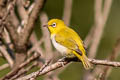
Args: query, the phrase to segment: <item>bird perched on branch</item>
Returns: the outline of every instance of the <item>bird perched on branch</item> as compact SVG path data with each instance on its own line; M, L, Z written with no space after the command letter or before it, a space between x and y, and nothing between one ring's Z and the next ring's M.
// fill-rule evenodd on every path
M67 57L67 58L71 58L76 57L82 62L85 69L90 69L91 67L91 65L89 61L88 60L87 56L85 55L86 53L83 43L83 42L80 38L78 34L72 29L66 26L62 20L56 19L51 19L50 22L49 20L47 25L44 25L44 27L46 26L50 32L51 36L51 39L54 46L60 53L63 53L61 54Z

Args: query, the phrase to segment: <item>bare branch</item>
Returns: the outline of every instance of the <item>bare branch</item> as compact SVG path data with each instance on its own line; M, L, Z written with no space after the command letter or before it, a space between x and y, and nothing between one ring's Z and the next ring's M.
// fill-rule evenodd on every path
M0 46L0 51L4 56L8 62L11 68L13 67L14 62L8 53L5 48L5 46Z
M17 2L16 3L18 12L21 19L22 20L27 20L28 18L28 16L27 12L24 7L22 0L17 0Z
M58 68L62 67L63 65L64 63L64 65L68 63L69 62L57 62L53 64L44 68L44 71L43 69L41 73L41 68L39 71L35 72L32 73L24 77L17 79L18 80L26 80L31 78L36 75L39 75L39 76L47 73ZM38 73L39 73L40 74L38 74Z
M93 80L96 76L101 75L100 78L100 79L104 79L102 80L106 79L110 72L111 72L112 68L113 67L107 66L103 66L97 65L99 66L95 66L97 67L93 69L95 70L91 71L93 72L89 74L91 75L87 76L89 78L87 79ZM106 58L110 61L111 61L115 60L118 56L119 54L118 53L120 52L119 48L120 50L120 38L119 38L116 43L112 51L113 52L109 54L112 54Z
M16 2L16 0L14 0L11 2L10 3L8 6L6 14L4 15L0 23L0 25L3 24L4 20L5 22L7 18L10 13L10 12L14 6Z
M92 41L93 37L92 37L95 31L95 26L93 25L89 32L88 33L88 34L85 39L84 41L86 49L88 46L89 46Z
M43 55L43 51L41 47L40 48L41 43L42 45L43 39L42 37L38 42L36 35L35 36L35 32L33 32L30 38L31 43L33 44L32 48L28 51L28 55L29 55L33 52L37 52L41 54L42 57Z
M95 23L94 23L96 28L94 34L92 38L92 42L89 52L88 56L91 58L94 58L96 55L97 48L99 44L102 34L104 26L103 24L104 20L103 22L102 9L102 1L104 0L95 0L95 11L94 9L95 13Z
M29 8L27 12L28 12L29 15L32 11L35 5L34 1Z
M27 26L28 26L30 27L25 27L24 31L21 35L20 43L22 44L26 44L26 43L28 40L33 30L36 19L37 20L39 13L41 10L44 4L45 0L36 0L36 2L34 3L36 3L32 12L28 20L28 22Z
M103 11L103 15L104 23L105 24L109 15L110 9L112 5L112 1L114 0L105 0Z
M19 21L17 16L15 12L15 9L10 11L10 15L8 19L9 19L9 20L13 25L15 28L16 29L20 22Z
M116 43L115 46L112 51L111 55L109 56L109 60L113 61L114 60L118 57L119 54L118 54L120 51L120 38L119 38ZM99 80L106 80L109 74L111 73L112 67L107 66L103 68L101 72L101 79Z
M28 17L28 22L26 26L28 26L24 28L25 30L20 34L18 34L16 29L14 29L13 25L11 23L7 22L5 25L7 29L14 44L15 48L16 54L15 53L16 57L14 66L15 68L13 69L17 68L17 66L23 62L26 56L25 57L25 53L27 53L27 43L32 32L34 27L35 21L36 21L40 11L41 11L42 8L44 4L45 0L35 0L35 5L33 10L32 13L31 12L29 19Z
M72 1L74 0L65 0L64 5L64 9L63 13L64 11L63 16L63 21L64 19L65 24L69 26L69 25L71 18L72 6Z
M93 30L94 32L92 39L92 43L90 47L88 57L93 58L95 58L98 47L103 33L106 22L109 14L110 9L112 2L112 0L108 0L109 2L106 2L107 0L105 1L105 6L104 4L103 11L102 10L102 6L103 0L95 0L95 7L94 5L95 11L94 9L95 13L95 14L94 28L96 29ZM84 77L85 79L83 80L86 80L90 77L91 73L87 72L86 72L84 76L86 77ZM91 34L92 36L92 33Z
M25 69L21 69L18 73L19 74L14 75L11 79L12 80L14 80L22 75L26 73L39 64L37 63L39 62L34 62L34 63Z
M44 43L45 49L46 53L45 51L44 57L47 59L51 59L53 56L52 49L52 45L51 44L49 32L47 28L42 26L48 22L48 17L46 13L44 12L42 12L40 18L41 24L41 28L42 30ZM48 53L50 54L47 54Z
M21 69L32 61L36 59L40 56L38 53L35 53L32 57L28 58L25 62L20 65L15 69L11 72L6 75L2 80L9 79L13 76Z
M26 3L24 2L28 2L29 4L29 1L23 1L25 0L20 1L20 0L17 2L19 9L18 11L20 12L22 19L21 23L18 27L17 32L20 33L24 31L24 29L26 26L27 25L29 16L33 9L35 5L35 2L32 3L28 10L26 10L22 7L25 5L22 5ZM21 5L18 3L21 2ZM23 12L20 11L24 10L23 11ZM23 16L22 17L22 15L23 15Z
M0 54L0 58L2 56L1 52Z
M106 4L104 6L104 11L102 14L102 0L96 0L95 3L95 24L96 28L95 32L93 36L92 44L89 51L89 55L87 55L91 58L94 58L96 56L96 52L99 44L104 30L105 24L107 20L109 13L112 2L112 0L107 1L109 2L105 2Z
M36 75L38 75L40 75L38 76L43 75L58 68L63 67L63 65L65 65L69 63L69 62L64 61L66 62L59 62L59 61L49 66L45 67L42 71L40 70L32 73L24 77L17 79L18 80L26 80L31 78ZM98 65L102 65L116 67L120 67L120 62L115 62L104 60L103 60L89 59L89 61L93 64ZM40 71L41 71L41 72L40 73ZM40 74L38 74L38 73L39 73Z
M47 62L42 66L37 74L31 77L32 78L34 79L39 76L40 73L50 64L51 60L47 60L49 61L45 61Z
M93 59L89 59L89 60L92 64L101 65L109 66L116 67L120 67L120 62L114 62L106 60L99 60Z
M10 66L8 65L10 64L4 64L0 66L0 71Z
M1 20L0 25L4 26L3 25L6 26L10 24L8 22L7 25L5 24L6 23L6 20L8 18L8 16L10 14L10 12L12 12L12 10L14 7L16 2L16 0L14 0L9 3L8 7L7 7L7 11L3 17L2 20ZM12 31L11 31L12 32L11 35L16 32L14 31L14 29L12 30L11 27L10 28L9 30L11 29ZM13 37L13 39L17 36ZM11 26L11 25L10 25ZM13 31L13 32L12 31Z

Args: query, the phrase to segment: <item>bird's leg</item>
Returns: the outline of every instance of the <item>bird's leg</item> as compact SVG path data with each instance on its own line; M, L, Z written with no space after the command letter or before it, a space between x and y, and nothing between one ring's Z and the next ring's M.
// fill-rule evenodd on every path
M62 58L57 61L59 62L65 62L67 57L66 56L62 57Z
M68 54L70 55L66 55L62 58L57 61L62 62L68 61L67 62L73 61L78 62L81 61L76 57L74 55Z
M63 67L65 66L64 63L66 60L66 56L64 56L64 57L58 60L58 62L61 62Z

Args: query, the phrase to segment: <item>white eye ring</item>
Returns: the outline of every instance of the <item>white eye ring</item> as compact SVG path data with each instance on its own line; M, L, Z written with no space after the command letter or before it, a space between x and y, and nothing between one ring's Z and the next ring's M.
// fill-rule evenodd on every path
M53 22L52 27L56 27L56 23L54 23Z

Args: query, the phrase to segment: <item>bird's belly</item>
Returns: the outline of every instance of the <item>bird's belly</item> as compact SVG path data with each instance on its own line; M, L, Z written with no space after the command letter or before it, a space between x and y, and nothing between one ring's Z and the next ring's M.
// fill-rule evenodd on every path
M63 54L67 52L67 48L56 42L55 37L53 37L52 40L52 42L54 46L57 50Z

